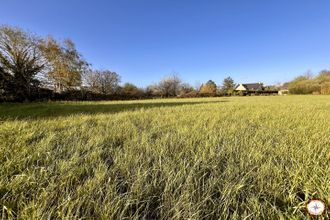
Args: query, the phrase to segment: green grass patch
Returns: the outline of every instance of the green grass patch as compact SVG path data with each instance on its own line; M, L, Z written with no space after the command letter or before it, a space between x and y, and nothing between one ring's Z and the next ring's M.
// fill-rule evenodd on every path
M244 97L154 100L104 102L62 102L19 104L0 104L0 214L1 218L40 219L54 218L139 219L199 219L203 218L218 219L270 219L289 218L298 219L305 218L304 203L314 196L330 202L330 96L291 96L275 97Z

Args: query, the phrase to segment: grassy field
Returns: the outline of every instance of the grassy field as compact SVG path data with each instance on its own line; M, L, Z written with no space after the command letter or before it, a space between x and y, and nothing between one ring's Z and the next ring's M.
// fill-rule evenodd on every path
M142 219L199 219L203 218L238 219L300 219L305 218L304 204L309 198L317 197L330 202L330 96L276 96L272 97L247 97L157 100L112 102L79 102L27 104L0 104L0 209L2 218L41 219L51 218Z

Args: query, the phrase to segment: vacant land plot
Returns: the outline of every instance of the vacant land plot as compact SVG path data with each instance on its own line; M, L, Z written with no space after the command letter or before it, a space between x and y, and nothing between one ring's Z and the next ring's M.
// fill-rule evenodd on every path
M80 102L25 104L0 104L0 205L2 218L14 217L25 218L98 218L109 219L128 218L165 219L234 218L238 219L273 218L305 218L304 203L314 196L330 202L330 96L287 96L285 97L253 97L190 99L178 99L116 102Z

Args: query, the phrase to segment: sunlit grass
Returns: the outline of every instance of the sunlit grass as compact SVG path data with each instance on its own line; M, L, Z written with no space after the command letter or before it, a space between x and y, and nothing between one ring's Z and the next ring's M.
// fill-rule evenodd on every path
M330 96L289 96L285 97L247 97L192 99L176 99L118 102L83 102L20 104L0 104L0 194L1 216L5 218L18 217L24 219L70 218L137 219L186 219L215 218L252 219L305 218L304 204L309 198L317 197L330 202Z

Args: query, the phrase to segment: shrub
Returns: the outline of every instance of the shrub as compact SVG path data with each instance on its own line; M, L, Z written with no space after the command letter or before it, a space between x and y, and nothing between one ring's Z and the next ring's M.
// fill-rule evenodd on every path
M329 82L325 84L324 83L321 87L321 89L320 93L324 95L329 94L330 94L330 82Z

